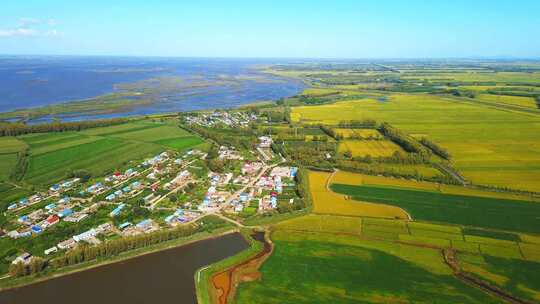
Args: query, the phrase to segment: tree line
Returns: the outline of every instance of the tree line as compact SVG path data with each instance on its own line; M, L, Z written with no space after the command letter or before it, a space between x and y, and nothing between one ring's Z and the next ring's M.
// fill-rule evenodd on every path
M123 252L145 247L191 235L198 231L199 227L195 225L178 226L173 229L160 230L155 232L128 237L107 241L95 246L84 245L78 246L62 255L47 262L41 258L33 257L31 262L27 265L20 263L10 265L9 273L15 277L29 275L41 272L49 268L58 268L109 257L115 256Z
M447 150L441 147L440 146L424 137L420 140L420 143L429 149L435 154L447 160L450 160L451 156Z
M85 129L115 125L122 124L127 122L130 120L123 118L114 118L116 119L97 120L70 122L55 122L31 125L19 122L15 123L3 122L5 123L0 123L0 136L15 136L33 133L58 132L73 131L79 131Z
M398 129L385 122L380 125L379 130L382 134L400 146L406 151L412 153L417 153L425 155L430 155L429 151L420 144L420 143L410 136Z

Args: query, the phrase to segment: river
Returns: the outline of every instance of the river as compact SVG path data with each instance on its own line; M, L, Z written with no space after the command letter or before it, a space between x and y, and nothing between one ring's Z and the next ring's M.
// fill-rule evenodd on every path
M204 240L178 247L91 269L6 291L0 292L0 303L5 304L98 304L177 303L182 304L197 303L194 281L194 275L197 269L228 257L248 248L249 245L239 232L222 236L218 238Z
M260 71L258 67L271 65L279 62L274 60L252 59L173 58L131 57L35 56L0 56L0 112L7 112L19 109L41 107L65 102L85 100L112 93L131 91L146 92L145 98L155 100L151 104L129 107L111 114L73 113L57 116L63 120L79 120L159 113L235 107L248 103L264 100L273 100L298 94L305 86L301 81L274 76ZM41 120L35 122L50 121L52 117L45 117Z

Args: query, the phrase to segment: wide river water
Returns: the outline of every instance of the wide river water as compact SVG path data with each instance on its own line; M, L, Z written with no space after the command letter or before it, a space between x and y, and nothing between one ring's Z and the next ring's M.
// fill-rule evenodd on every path
M249 244L238 232L217 238L209 239L186 245L87 270L56 278L34 284L0 292L0 303L5 304L131 304L174 303L183 304L197 303L194 281L194 275L197 269L228 257L248 248Z
M158 97L158 101L149 106L130 108L123 112L94 117L71 115L63 120L76 120L94 118L103 118L130 115L141 115L155 113L185 111L215 108L228 108L263 100L273 100L298 94L305 86L301 81L273 76L259 71L257 67L283 63L271 60L241 59L180 58L124 57L50 57L0 56L0 112L6 112L18 109L38 107L64 102L84 100L119 91L124 85L140 86L142 81L153 79L170 78L182 79L178 83L168 85L167 89Z

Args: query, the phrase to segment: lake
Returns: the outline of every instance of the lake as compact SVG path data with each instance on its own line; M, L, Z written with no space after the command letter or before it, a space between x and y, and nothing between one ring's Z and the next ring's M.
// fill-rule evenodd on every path
M301 81L273 76L259 71L257 67L278 63L270 60L242 59L178 58L122 57L36 56L31 57L19 56L0 56L0 113L18 109L37 107L72 101L84 100L119 91L127 85L133 87L149 85L144 80L164 78L176 78L180 79L176 87L167 82L165 91L156 97L158 101L149 106L131 108L122 113L115 113L109 117L195 110L215 108L227 108L262 100L273 100L298 94L305 86ZM75 120L107 117L79 117L70 115L68 120Z
M228 257L248 248L250 244L238 233L232 233L217 238L204 240L178 247L87 270L18 288L0 292L0 304L31 304L35 303L46 304L97 304L112 303L116 304L159 303L197 303L194 281L194 275L197 269Z

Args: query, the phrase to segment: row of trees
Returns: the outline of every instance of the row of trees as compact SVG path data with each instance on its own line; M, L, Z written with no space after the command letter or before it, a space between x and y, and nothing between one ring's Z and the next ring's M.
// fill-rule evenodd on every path
M417 141L413 138L396 128L385 122L379 127L379 131L385 136L390 139L394 142L399 145L406 151L412 153L417 153L427 155L429 155L429 151L425 148Z
M120 118L115 118L117 119L96 120L73 122L54 122L42 124L30 125L23 123L0 123L0 136L16 136L26 134L35 133L56 132L75 131L79 131L84 129L108 126L120 124L128 122L128 119Z
M37 257L33 257L28 266L23 263L10 264L9 269L9 274L13 277L17 277L29 275L38 273L43 271L47 266L47 261L41 258Z
M386 177L403 178L434 182L448 184L458 184L460 183L451 177L452 176L444 175L424 176L416 170L411 173L404 172L394 168L380 167L375 164L368 164L350 161L341 160L337 162L337 167L345 171L351 171L371 175L381 175Z
M105 258L118 255L120 253L157 244L163 242L191 235L197 231L197 227L194 225L188 225L186 226L180 226L174 229L164 230L160 230L152 233L122 238L106 242L96 246L80 246L55 259L51 260L50 265L55 268L59 268L80 263L94 260L100 258Z
M395 151L391 156L385 157L382 156L376 157L369 155L353 157L349 156L348 158L353 158L351 159L358 162L367 163L379 163L400 164L409 164L407 165L416 164L423 164L429 162L429 158L424 154L419 154L415 153L409 154L403 153L399 151Z
M14 168L11 172L10 175L10 179L15 181L19 181L23 178L26 173L28 166L30 153L29 155L29 150L28 148L24 150L17 153L17 162Z
M20 263L10 265L9 270L10 275L16 277L36 274L51 268L60 268L66 266L73 265L102 258L111 257L130 250L146 247L171 240L189 236L197 232L201 228L196 225L177 226L175 229L160 230L152 233L122 238L104 242L96 246L83 245L75 248L58 257L48 261L38 257L33 257L30 263L27 265Z
M447 160L450 160L451 156L449 152L447 150L433 142L424 137L420 140L420 143L429 149L435 154Z
M538 109L540 109L540 96L538 96L535 98L536 104Z
M376 128L377 124L375 120L369 119L365 119L363 120L350 120L340 121L337 125L341 128Z

